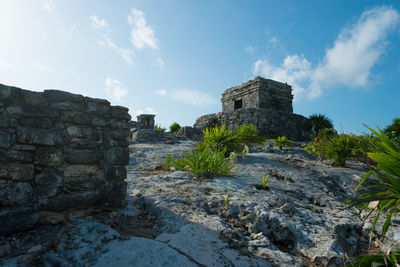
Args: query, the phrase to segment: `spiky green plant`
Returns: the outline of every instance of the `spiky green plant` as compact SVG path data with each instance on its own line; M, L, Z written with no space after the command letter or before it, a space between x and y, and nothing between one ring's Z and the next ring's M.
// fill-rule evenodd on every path
M333 166L339 166L344 167L347 159L354 155L354 151L355 151L359 148L357 138L351 134L347 134L343 133L336 136L332 137L320 148L322 155L329 159L333 159Z
M225 208L229 203L229 199L230 189L230 184L228 183L227 193L225 198L224 200L224 204Z
M212 152L209 148L205 148L204 150L196 154L191 150L189 155L183 155L186 165L188 165L191 171L195 177L199 177L200 173L204 173L210 169L211 169L212 163Z
M331 120L324 114L319 114L315 113L315 114L310 115L307 121L306 122L306 127L310 130L317 136L322 129L329 128L333 128L333 125Z
M162 162L163 170L168 171L170 171L170 169L172 165L174 160L172 155L168 155L166 159Z
M264 190L266 189L269 182L270 182L269 178L269 174L266 174L268 175L262 177L261 179L263 190Z
M169 126L170 132L171 134L179 131L181 127L177 122L173 122L170 126L170 128Z
M238 136L234 134L232 130L226 128L224 124L220 127L216 126L212 128L203 130L203 143L202 147L206 147L210 148L213 152L221 151L226 148L227 157L232 152L237 151L240 147L240 140Z
M267 140L266 138L259 135L259 131L257 129L253 124L243 124L235 131L235 135L237 135L239 139L239 142L243 144L245 146L249 146L252 144L264 144Z
M166 130L167 129L163 127L159 124L156 124L154 127L154 128L156 131L165 132Z
M375 227L380 216L385 213L388 214L382 227L382 234L384 237L390 225L391 218L400 212L400 147L381 130L376 131L371 128L366 126L375 136L377 138L368 138L370 145L369 150L367 153L368 157L377 162L376 168L372 166L370 171L366 173L360 183L355 189L356 190L361 187L368 178L373 177L377 180L377 183L366 187L368 192L362 194L353 200L353 205L364 203L369 203L376 200L378 203L375 208L378 212L374 220L371 232Z
M281 151L283 150L283 147L288 146L292 146L292 142L285 136L278 136L277 138L273 139L275 146L278 146Z
M388 255L382 254L378 254L376 255L372 254L362 255L355 257L349 258L354 261L345 266L355 267L374 266L378 267L379 266L399 266L400 260L400 253L399 251L395 251L393 252L386 254Z
M227 176L233 174L234 174L233 167L234 169L234 165L231 161L230 158L225 158L226 151L226 147L224 150L213 153L211 159L211 166L209 170L208 171L217 176Z

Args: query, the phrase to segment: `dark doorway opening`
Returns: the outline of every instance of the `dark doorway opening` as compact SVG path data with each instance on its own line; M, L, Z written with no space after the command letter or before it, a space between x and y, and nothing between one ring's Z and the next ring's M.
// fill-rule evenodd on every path
M235 100L234 103L234 109L236 110L237 109L241 109L242 107L242 100L241 99L239 100Z

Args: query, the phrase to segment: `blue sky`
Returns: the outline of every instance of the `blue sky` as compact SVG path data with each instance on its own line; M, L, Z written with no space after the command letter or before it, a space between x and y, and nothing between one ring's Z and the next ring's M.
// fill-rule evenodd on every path
M113 105L128 106L133 117L140 113L156 113L156 122L167 127L174 121L182 125L192 125L198 116L221 111L220 96L226 88L241 84L258 75L291 84L295 95L294 112L306 116L315 113L323 113L330 117L339 131L352 131L360 133L365 131L362 123L383 128L395 117L400 115L400 45L400 5L398 1L211 1L174 0L112 1L89 0L85 1L47 0L42 1L0 0L0 83L37 91L51 88L64 90L89 96L108 99Z

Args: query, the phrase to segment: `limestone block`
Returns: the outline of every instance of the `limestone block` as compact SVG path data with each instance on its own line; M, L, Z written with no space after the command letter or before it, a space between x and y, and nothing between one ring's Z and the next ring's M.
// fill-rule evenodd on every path
M4 128L15 127L17 126L17 121L16 119L8 118L0 118L0 128Z
M103 157L103 153L101 151L95 150L75 149L67 149L65 152L65 161L69 163L77 164L81 164L94 163L96 162Z
M64 181L64 187L67 191L71 192L88 191L94 191L97 189L101 189L101 182L98 177L93 176L89 176L91 177L76 177L66 178Z
M64 154L63 156L62 150L55 148L38 148L35 153L35 164L39 165L48 166L58 166L62 164L64 159Z
M71 125L72 126L68 126L66 130L67 130L68 135L73 138L86 139L91 140L95 140L97 141L101 139L102 135L100 130L95 128L79 126Z
M120 106L111 106L111 113L113 118L115 118L130 121L131 119L131 117L128 112L129 110L128 108Z
M35 146L27 145L13 144L15 145L12 145L11 149L21 151L35 151L36 149L36 147Z
M39 217L39 211L38 206L32 205L33 206L24 207L9 209L4 209L0 210L0 234L9 234L13 232L27 229L31 227L38 221Z
M124 166L128 164L129 162L129 151L127 147L113 147L105 152L105 160L107 164L111 165Z
M1 163L0 166L0 178L18 181L29 181L33 179L34 169L33 165L27 164L20 164L16 163L10 164Z
M64 122L81 125L90 125L91 121L91 115L88 114L83 112L75 111L69 111L67 112L63 112L60 119Z
M32 162L33 160L33 156L31 152L26 152L20 151L12 150L7 153L7 160L12 161L28 162Z
M96 174L99 170L97 166L91 165L68 165L64 170L64 176L67 177L72 177L87 176L96 175Z
M121 206L125 198L126 194L127 183L124 181L107 181L105 182L104 201L109 205L115 207Z
M0 183L0 202L1 206L10 206L29 203L31 200L32 195L33 191L31 185L28 183L20 183L8 181L9 182L4 182Z
M53 124L53 122L51 119L41 118L43 117L38 118L32 117L24 117L19 119L19 122L21 126L31 127L40 128L51 128Z
M18 127L17 134L17 141L24 144L41 145L58 145L62 143L63 143L63 138L60 132L52 130L27 127Z
M44 210L45 211L40 211L39 218L40 222L44 224L56 224L65 221L67 218L64 213L60 213L52 211Z
M106 166L105 169L105 176L106 180L122 180L126 179L127 175L127 172L125 167L111 166Z
M81 95L58 90L54 90L52 89L50 90L44 90L43 94L44 98L48 100L50 102L54 102L67 101L65 100L77 102L82 102L84 101L84 97Z
M112 128L118 128L125 129L129 129L129 121L125 120L112 119L108 121L107 122L107 126L111 127Z
M81 102L63 101L62 102L52 103L50 106L50 108L57 110L72 111L77 111L77 110L81 111L85 109L85 107L83 103Z
M48 199L47 203L42 207L47 210L56 211L63 211L74 208L75 209L88 208L99 202L102 198L102 194L98 191L88 191L82 192L63 193Z
M9 148L11 145L11 134L2 131L1 133L0 131L0 148Z
M35 176L36 192L37 197L40 198L50 197L55 195L61 190L63 182L63 177L54 171L52 170L45 170Z
M109 113L110 111L110 102L109 102L106 100L100 99L86 98L87 101L88 99L86 111L92 113L102 114L103 113Z

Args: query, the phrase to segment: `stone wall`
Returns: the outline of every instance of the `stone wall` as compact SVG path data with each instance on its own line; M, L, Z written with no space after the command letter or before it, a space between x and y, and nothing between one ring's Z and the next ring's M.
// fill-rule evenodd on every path
M40 93L7 86L0 84L0 235L28 228L39 222L55 222L86 213L87 209L99 204L103 205L118 206L122 204L126 191L126 166L129 161L128 141L130 116L126 107L111 106L108 101L55 90L46 90Z
M293 140L310 140L310 134L305 127L306 118L300 115L281 112L270 109L259 109L251 108L249 109L242 109L229 112L223 112L201 116L196 121L194 127L198 129L203 129L212 127L216 125L220 125L225 124L230 129L237 129L242 124L246 124L251 123L255 125L260 132L260 134L269 138L274 138L278 136L284 135Z

